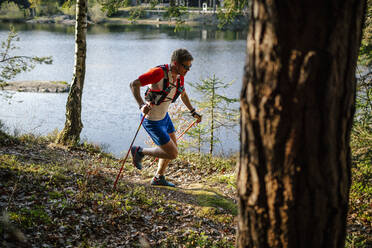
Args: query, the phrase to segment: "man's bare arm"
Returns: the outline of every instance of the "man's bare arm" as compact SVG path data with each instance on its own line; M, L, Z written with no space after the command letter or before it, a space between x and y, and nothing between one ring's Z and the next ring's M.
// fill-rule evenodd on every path
M130 83L130 86L132 93L136 100L142 113L146 114L151 110L151 106L145 103L141 96L140 91L141 84L139 80L137 79Z
M134 80L131 84L130 82L130 86L132 93L136 100L139 106L140 107L144 105L145 103L142 98L140 92L141 83L140 82L137 78L136 80Z
M197 123L201 122L202 118L202 116L196 112L195 113L195 108L192 107L194 106L192 106L187 94L185 90L181 95L181 99L185 105L190 111L190 113L191 113L193 117L197 119Z
M192 107L194 106L192 106L187 94L185 90L181 95L181 99L182 101L185 105L190 111L195 108Z

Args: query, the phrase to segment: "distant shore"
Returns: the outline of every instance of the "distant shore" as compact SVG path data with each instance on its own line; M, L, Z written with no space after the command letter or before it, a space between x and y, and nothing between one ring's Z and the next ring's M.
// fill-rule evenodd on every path
M163 17L165 10L144 10L143 17L133 20L130 19L130 11L122 11L117 15L113 17L106 17L96 21L88 20L88 25L101 24L114 24L119 25L134 24L157 25L169 25L174 26L178 24L189 26L218 26L219 22L216 13L211 12L193 11L185 12L181 19L171 18L167 18ZM57 15L45 16L30 18L20 18L12 19L0 17L0 20L6 22L12 22L36 24L55 24L68 25L72 26L75 25L75 17L70 15L59 14ZM248 23L247 18L242 16L237 18L231 23L224 28L231 29L246 27Z
M12 91L23 92L28 92L49 93L66 93L68 92L70 87L68 83L63 81L18 81L14 82L10 82L2 83L0 85L0 90Z

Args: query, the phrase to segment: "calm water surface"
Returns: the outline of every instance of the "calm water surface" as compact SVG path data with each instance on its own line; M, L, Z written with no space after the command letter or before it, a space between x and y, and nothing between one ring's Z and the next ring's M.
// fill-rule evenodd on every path
M84 127L80 137L93 143L106 146L106 150L118 156L125 155L139 123L139 110L129 88L129 83L151 67L169 62L172 51L181 47L187 48L194 56L193 66L185 79L187 89L191 98L200 99L200 95L187 86L187 82L197 82L214 74L225 82L234 81L232 87L224 93L231 97L239 97L242 79L246 45L246 31L222 31L198 28L193 28L175 33L171 27L163 26L142 26L138 25L118 26L95 26L89 28L87 38L87 57L86 74L82 104L82 118ZM70 82L72 78L74 59L74 28L70 27L54 25L36 25L16 24L15 27L21 40L16 45L21 48L15 53L24 55L53 56L53 64L37 66L33 71L18 75L14 80L60 80ZM8 128L10 132L31 133L46 135L56 129L62 129L65 121L65 107L67 94L13 93L11 100L1 96L0 118ZM221 130L220 134L222 142L216 148L217 153L227 154L238 151L239 144L238 127L233 130ZM8 34L8 24L0 23L0 41L5 40ZM148 137L142 128L135 144L143 143Z

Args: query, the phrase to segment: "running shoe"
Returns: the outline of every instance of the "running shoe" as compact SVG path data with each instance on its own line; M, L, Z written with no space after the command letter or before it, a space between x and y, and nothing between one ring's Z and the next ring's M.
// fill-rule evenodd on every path
M164 175L162 175L158 177L155 176L151 181L151 185L158 186L162 186L175 187L175 185L173 183L169 182L165 179Z
M132 146L131 151L133 165L138 169L141 170L142 168L142 164L141 162L144 156L142 153L142 149L143 150L140 146Z

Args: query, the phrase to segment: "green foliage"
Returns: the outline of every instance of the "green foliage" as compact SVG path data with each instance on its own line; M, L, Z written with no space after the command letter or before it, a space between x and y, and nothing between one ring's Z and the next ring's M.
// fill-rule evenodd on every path
M129 13L130 15L129 20L132 22L134 22L139 19L143 17L144 15L144 9L141 7L135 7L131 9Z
M189 131L187 135L192 139L187 139L181 143L181 146L189 147L191 148L195 148L198 152L199 156L201 153L201 149L204 143L206 138L205 137L209 134L208 125L209 124L207 120L206 120L203 115L204 120L196 126L190 130Z
M368 0L367 3L367 9L365 23L363 32L363 36L359 53L359 62L361 65L368 66L372 66L372 0Z
M223 3L223 8L218 10L218 12L217 16L219 20L219 24L218 26L219 28L223 28L224 26L233 22L235 18L239 16L244 15L244 11L248 6L248 0L224 0Z
M15 42L19 41L19 38L13 26L10 27L10 32L6 41L1 42L0 59L0 70L1 68L0 77L0 82L4 82L5 80L9 80L13 78L18 74L22 72L30 71L34 68L36 64L52 64L52 57L45 57L12 55L10 54L14 51L20 48L14 45Z
M185 21L182 18L185 14L187 12L187 8L183 6L172 6L168 8L166 8L166 12L163 15L164 18L170 20L174 19L176 21L176 25L174 31L174 32L178 32L184 29L184 27L183 25Z
M122 0L99 0L99 2L102 6L103 13L104 11L109 17L115 15L118 11L120 7L126 7L127 2Z
M60 7L61 1L49 0L29 0L30 4L30 8L34 16L48 16L58 14L61 12L61 8ZM69 1L71 0L67 0Z
M36 16L46 16L58 14L60 12L59 9L59 3L54 0L40 0L36 6L35 7Z
M175 6L167 8L165 13L164 13L163 17L167 19L176 18L176 20L180 20L181 22L182 15L183 17L185 11L187 11L187 8L182 6Z
M42 0L29 0L30 4L30 8L35 8L39 5L40 5Z
M150 8L153 9L159 4L159 1L157 0L150 0Z
M197 83L191 83L191 86L202 96L202 100L196 102L199 109L203 110L203 118L202 125L199 129L195 129L193 135L194 140L197 139L196 143L201 144L207 141L209 144L209 153L213 155L214 145L219 140L214 132L222 127L233 127L237 125L239 114L239 109L230 106L238 102L238 98L230 98L219 92L224 91L230 87L233 82L226 83L217 78L214 75ZM207 135L205 135L205 131L207 131Z
M91 20L96 23L103 21L106 16L106 14L103 10L100 4L96 3L95 3L91 6L93 7L88 8L88 15L90 19Z
M4 2L13 2L17 4L20 8L27 8L31 5L30 4L29 0L0 0L0 4L2 4Z
M19 19L24 18L24 16L25 12L19 8L17 4L13 2L10 2L6 1L1 4L0 11L0 16L4 18L15 19Z
M76 14L76 0L68 0L65 2L64 3L60 9L65 15L75 16Z

